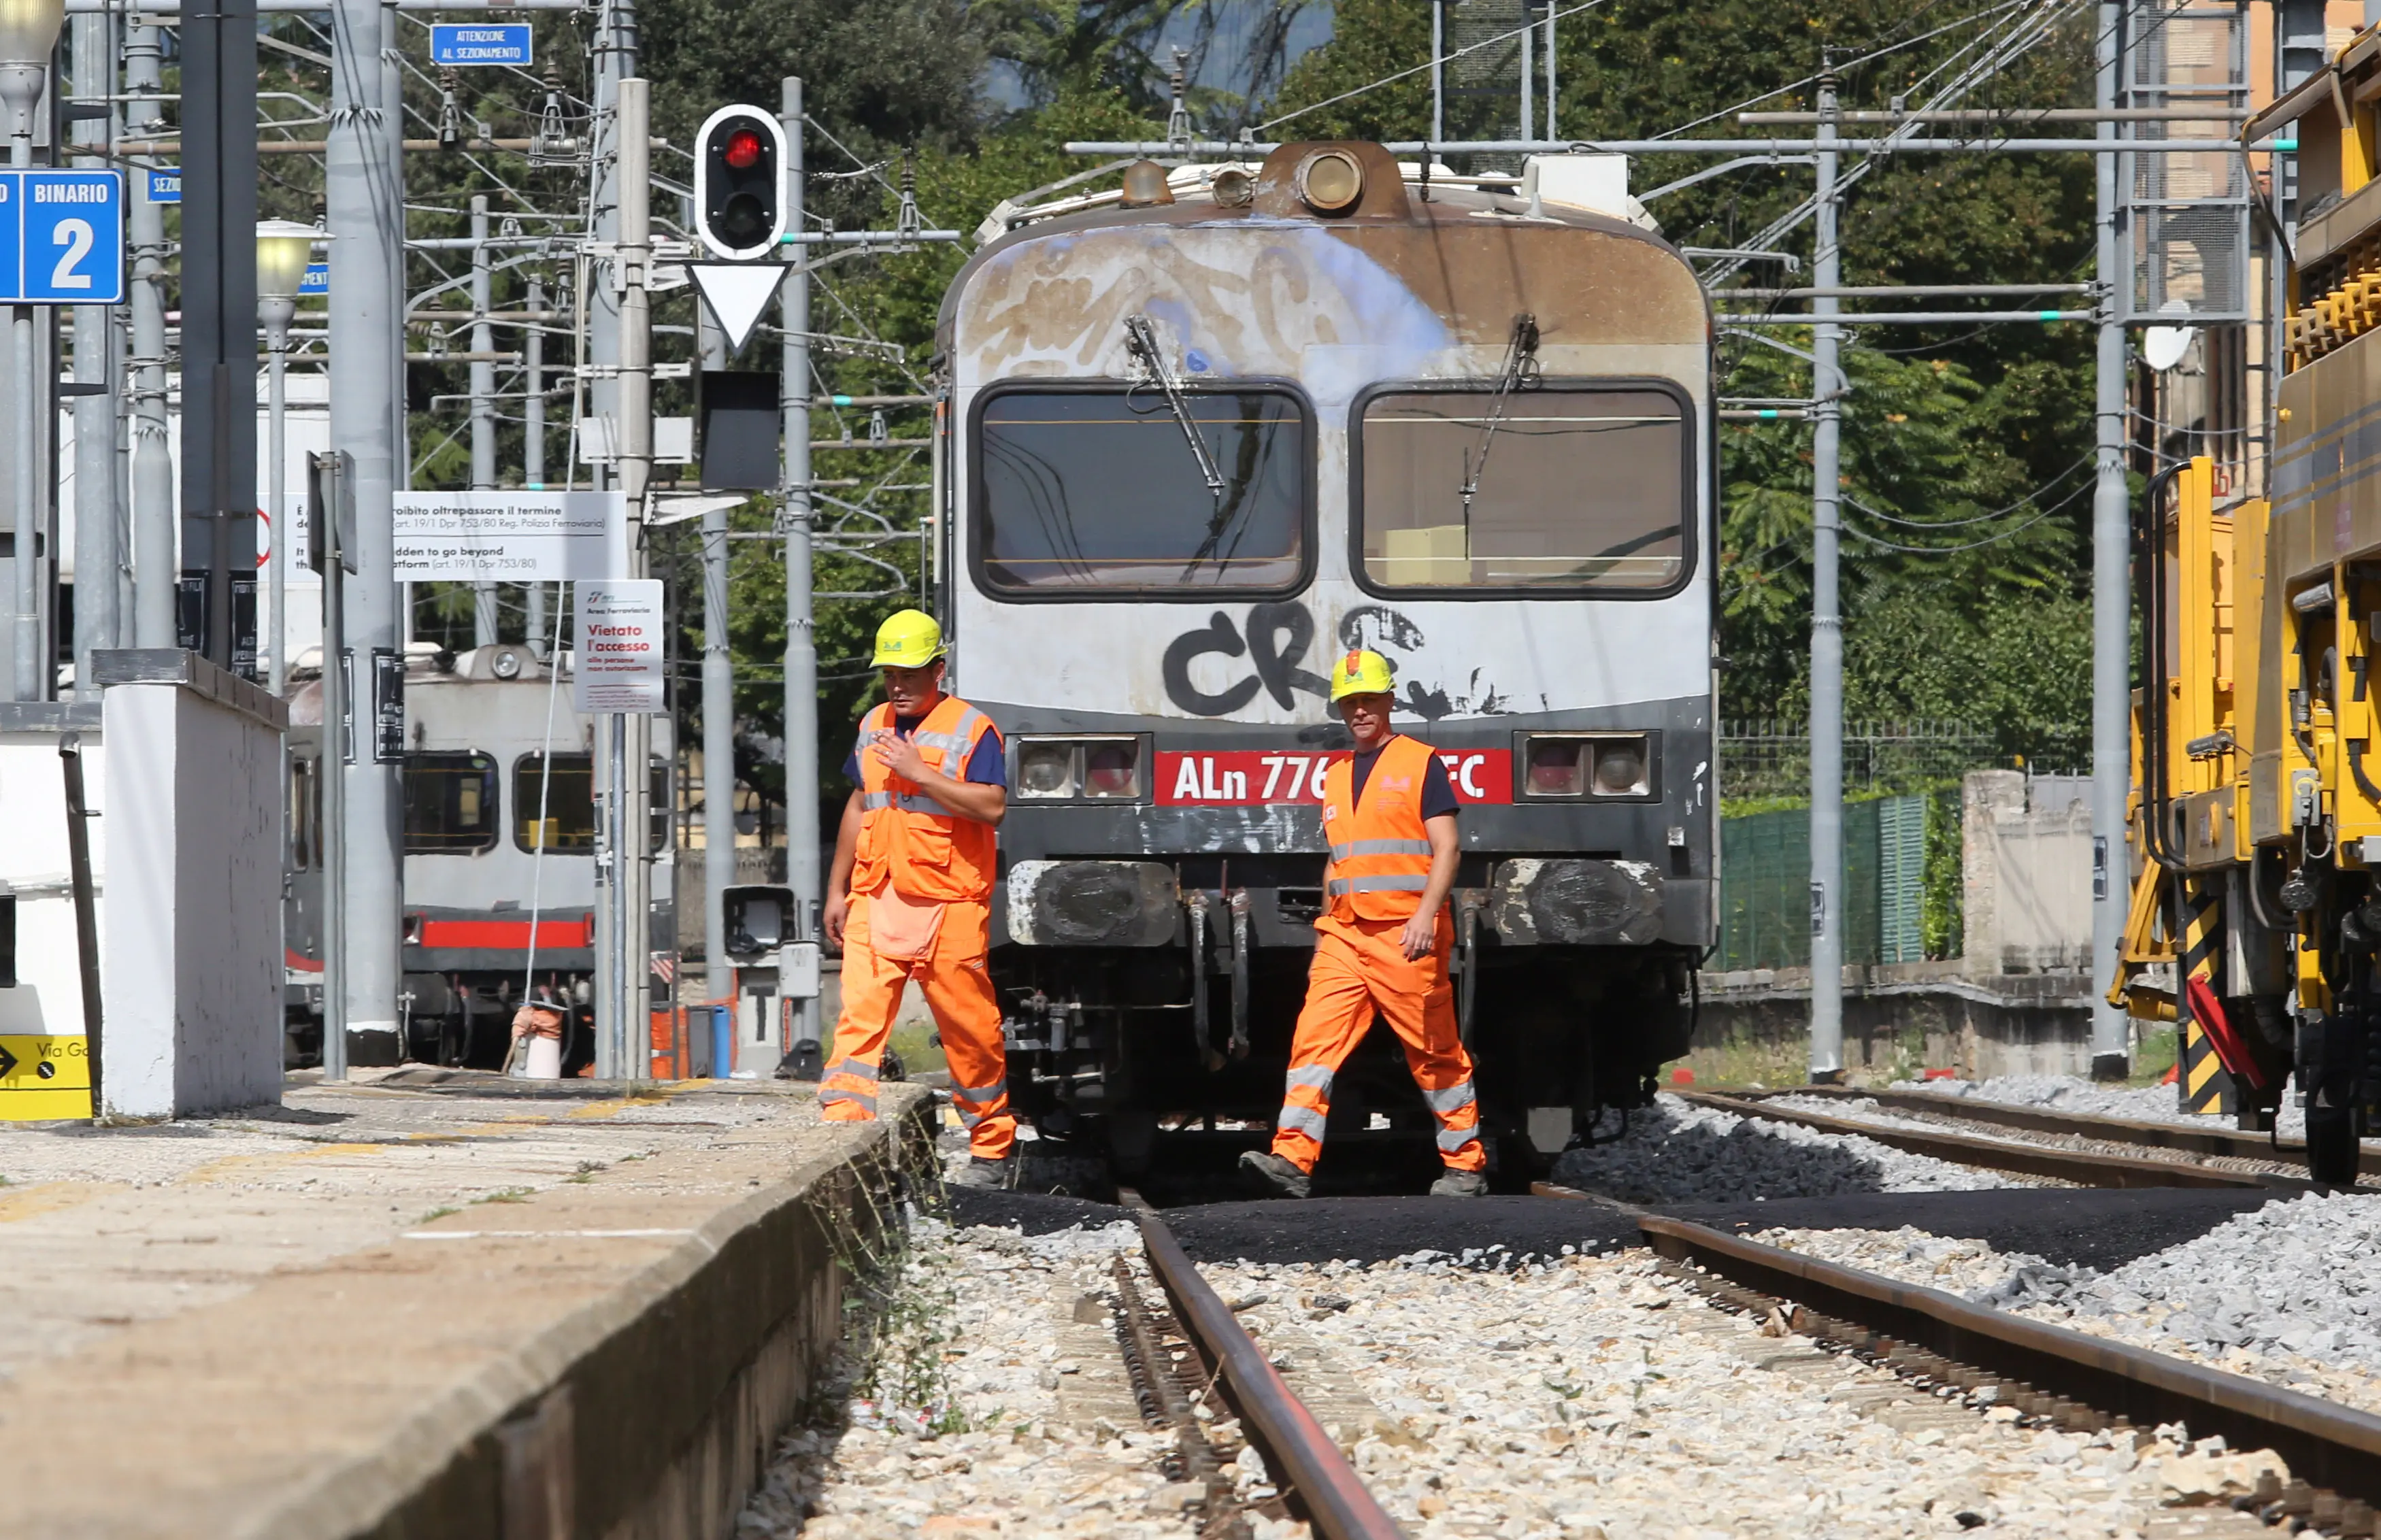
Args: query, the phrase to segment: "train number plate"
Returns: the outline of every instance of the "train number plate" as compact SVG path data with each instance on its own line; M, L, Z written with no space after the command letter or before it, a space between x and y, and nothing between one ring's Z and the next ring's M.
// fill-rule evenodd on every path
M1323 801L1323 775L1331 762L1347 757L1344 752L1328 753L1261 751L1193 752L1158 751L1154 789L1159 805L1232 805L1318 804ZM1513 801L1510 750L1446 752L1439 754L1460 802L1467 804L1508 804Z

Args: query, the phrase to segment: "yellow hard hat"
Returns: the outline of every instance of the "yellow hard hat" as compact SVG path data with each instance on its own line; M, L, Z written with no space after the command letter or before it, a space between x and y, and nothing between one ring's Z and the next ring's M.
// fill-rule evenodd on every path
M1394 684L1389 664L1383 655L1369 650L1350 649L1335 665L1332 677L1330 699L1334 703L1349 695L1372 693L1394 693Z
M901 610L887 617L877 629L872 667L920 667L944 656L943 635L934 618L914 608Z

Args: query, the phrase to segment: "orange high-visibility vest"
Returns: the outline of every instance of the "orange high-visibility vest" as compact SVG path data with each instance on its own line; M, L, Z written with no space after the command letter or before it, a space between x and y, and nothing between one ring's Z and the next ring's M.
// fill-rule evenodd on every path
M887 880L905 897L940 902L988 900L996 869L996 830L990 825L954 814L910 781L897 776L868 750L870 735L896 726L890 703L873 709L861 720L856 751L862 776L863 820L850 881L855 895L873 894ZM963 780L966 764L983 734L995 730L987 717L962 701L946 695L910 735L925 764L937 772Z
M1334 918L1395 921L1412 917L1427 883L1433 859L1420 807L1432 749L1415 739L1397 734L1380 750L1359 805L1354 799L1352 762L1335 761L1325 773L1324 827L1333 866L1326 892L1326 910Z

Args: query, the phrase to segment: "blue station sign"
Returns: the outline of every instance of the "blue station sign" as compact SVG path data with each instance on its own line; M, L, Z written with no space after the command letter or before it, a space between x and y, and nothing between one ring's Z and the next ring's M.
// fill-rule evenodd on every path
M0 171L0 303L60 304L117 304L125 300L125 190L123 179L116 171Z
M436 23L431 27L433 63L442 66L527 66L532 63L532 30L531 24Z
M181 166L144 168L146 201L153 204L178 204L182 202L181 180Z

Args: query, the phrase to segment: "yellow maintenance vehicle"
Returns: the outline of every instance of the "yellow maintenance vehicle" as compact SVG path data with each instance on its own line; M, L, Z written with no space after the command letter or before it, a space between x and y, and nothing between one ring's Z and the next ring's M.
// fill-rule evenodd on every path
M2306 1113L2311 1174L2323 1182L2352 1182L2363 1132L2381 1132L2381 685L2370 665L2381 635L2381 180L2376 180L2376 107L2381 107L2381 31L2368 31L2243 128L2242 147L2297 140L2296 240L2269 243L2285 265L2269 464L2262 477L2267 498L2219 495L2217 465L2202 458L2166 469L2149 484L2134 561L2140 658L2133 714L2132 902L2112 998L2138 1016L2179 1024L2185 1104L2200 1110L2236 1110L2244 1127L2268 1127L2292 1076Z

